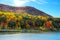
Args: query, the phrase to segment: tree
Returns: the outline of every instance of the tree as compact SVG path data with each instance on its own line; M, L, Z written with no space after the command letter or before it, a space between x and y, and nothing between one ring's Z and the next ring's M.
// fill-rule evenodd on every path
M27 22L32 28L33 25L32 20L27 20Z
M41 29L39 30L45 31L47 29L43 26L39 28Z
M58 31L60 27L60 20L54 20L52 23L52 24L54 27L54 29L55 27Z
M47 19L49 20L47 21L53 21L54 20L53 17L51 17Z
M16 24L16 22L11 20L8 24L8 28L9 27L13 29L15 28Z
M26 26L25 21L21 20L23 21L20 21L20 26L22 29L26 29Z
M4 15L0 17L0 19L2 22L6 22L6 17Z
M5 27L7 18L6 19L5 15L3 15L0 17L0 21L1 23L0 24L2 25L2 29L6 28Z
M39 19L35 20L35 25L38 27L43 25L45 21L41 20L42 19Z
M46 27L50 28L52 26L52 22L50 21L48 21L45 23Z

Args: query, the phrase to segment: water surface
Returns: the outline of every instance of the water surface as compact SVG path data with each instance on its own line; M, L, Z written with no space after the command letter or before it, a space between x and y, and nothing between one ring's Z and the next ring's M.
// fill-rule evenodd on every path
M60 40L60 33L21 33L17 34L1 34L0 36L0 40Z

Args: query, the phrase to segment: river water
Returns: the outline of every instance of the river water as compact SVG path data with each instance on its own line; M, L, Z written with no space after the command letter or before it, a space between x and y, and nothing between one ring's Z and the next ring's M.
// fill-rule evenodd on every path
M60 40L60 33L19 33L17 34L0 34L0 40Z

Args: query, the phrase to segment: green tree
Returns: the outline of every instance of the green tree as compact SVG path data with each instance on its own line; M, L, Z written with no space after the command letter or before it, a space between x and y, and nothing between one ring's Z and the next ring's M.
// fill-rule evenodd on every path
M7 20L6 22L7 18L4 16L6 15L2 15L1 17L0 15L0 24L2 25L2 29L5 29L5 27Z
M43 25L45 21L40 19L35 19L35 25L38 27Z
M24 20L23 20L21 21L20 22L20 26L22 29L26 29L26 25Z
M60 20L54 20L52 23L52 24L54 27L54 29L55 27L58 31L60 27Z
M8 24L8 27L12 28L13 30L16 26L16 22L11 20Z

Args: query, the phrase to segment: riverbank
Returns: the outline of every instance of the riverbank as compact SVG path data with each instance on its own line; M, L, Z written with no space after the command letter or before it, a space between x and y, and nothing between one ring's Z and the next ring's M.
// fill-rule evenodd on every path
M39 33L43 31L37 30L0 30L0 33Z
M56 31L47 31L35 30L0 30L0 34L12 34L23 33L47 33L58 32Z

